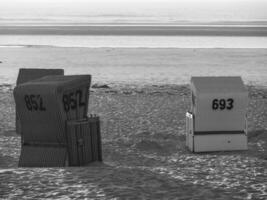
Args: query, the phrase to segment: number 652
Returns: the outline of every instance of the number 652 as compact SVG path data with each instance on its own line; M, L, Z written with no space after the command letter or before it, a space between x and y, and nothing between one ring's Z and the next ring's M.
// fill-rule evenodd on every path
M212 109L215 110L219 110L217 109L224 110L226 109L229 110L233 109L234 105L234 99L230 98L226 99L214 99L212 102Z

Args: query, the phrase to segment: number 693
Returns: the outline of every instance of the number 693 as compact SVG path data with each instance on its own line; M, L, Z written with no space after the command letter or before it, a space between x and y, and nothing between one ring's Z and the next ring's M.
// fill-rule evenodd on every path
M234 105L234 99L230 98L226 99L219 99L215 98L217 99L213 99L212 104L212 109L215 110L225 110L225 109L229 110L233 109Z

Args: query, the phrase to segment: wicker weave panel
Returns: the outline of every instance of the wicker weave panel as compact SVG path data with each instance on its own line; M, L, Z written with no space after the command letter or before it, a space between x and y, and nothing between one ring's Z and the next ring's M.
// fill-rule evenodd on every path
M64 70L62 69L52 69L34 68L22 68L18 70L20 71L19 72L16 83L17 85L40 78L45 76L52 75L64 75ZM17 111L16 112L16 132L19 134L21 134L21 126Z
M78 75L76 76L48 76L19 85L14 89L14 93L17 109L21 123L21 129L23 137L23 142L28 143L41 143L39 142L48 143L66 143L65 121L68 119L78 119L85 118L88 110L89 88L91 79L91 75ZM26 99L24 98L32 96L39 107L42 99L42 105L46 110L34 109L28 109ZM68 95L72 94L72 100L76 101L76 108L70 108L74 104L70 100ZM69 108L69 110L64 109L66 101ZM77 93L77 97L75 91L81 91L82 94ZM63 99L64 93L66 98ZM35 105L31 103L33 107ZM79 102L82 101L82 104Z

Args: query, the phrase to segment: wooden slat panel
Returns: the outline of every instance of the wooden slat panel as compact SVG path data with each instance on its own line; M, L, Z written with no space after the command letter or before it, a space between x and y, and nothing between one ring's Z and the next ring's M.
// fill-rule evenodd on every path
M82 120L72 120L67 122L68 147L70 160L70 165L75 166L85 165L93 161L102 161L102 152L101 143L100 128L99 117L90 117L90 118Z

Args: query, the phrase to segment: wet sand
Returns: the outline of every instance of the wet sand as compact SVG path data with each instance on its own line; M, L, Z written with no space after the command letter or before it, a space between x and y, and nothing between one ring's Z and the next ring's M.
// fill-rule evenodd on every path
M14 130L15 110L12 92L12 85L0 85L0 195L0 199L45 198L69 199L74 198L113 199L228 199L267 199L267 89L252 86L248 86L250 99L248 111L249 151L223 152L192 154L185 146L185 113L189 106L189 85L166 85L135 87L124 86L119 88L92 88L89 107L90 113L97 113L101 118L104 163L96 163L82 168L17 168L20 151L20 137L15 134Z
M66 74L83 74L88 73L92 75L93 83L106 83L113 86L130 85L142 85L189 84L191 76L241 76L246 84L255 85L267 86L267 49L218 49L169 48L87 48L71 47L65 48L41 46L27 46L20 48L11 48L5 47L0 49L0 83L15 84L19 68L63 68Z

